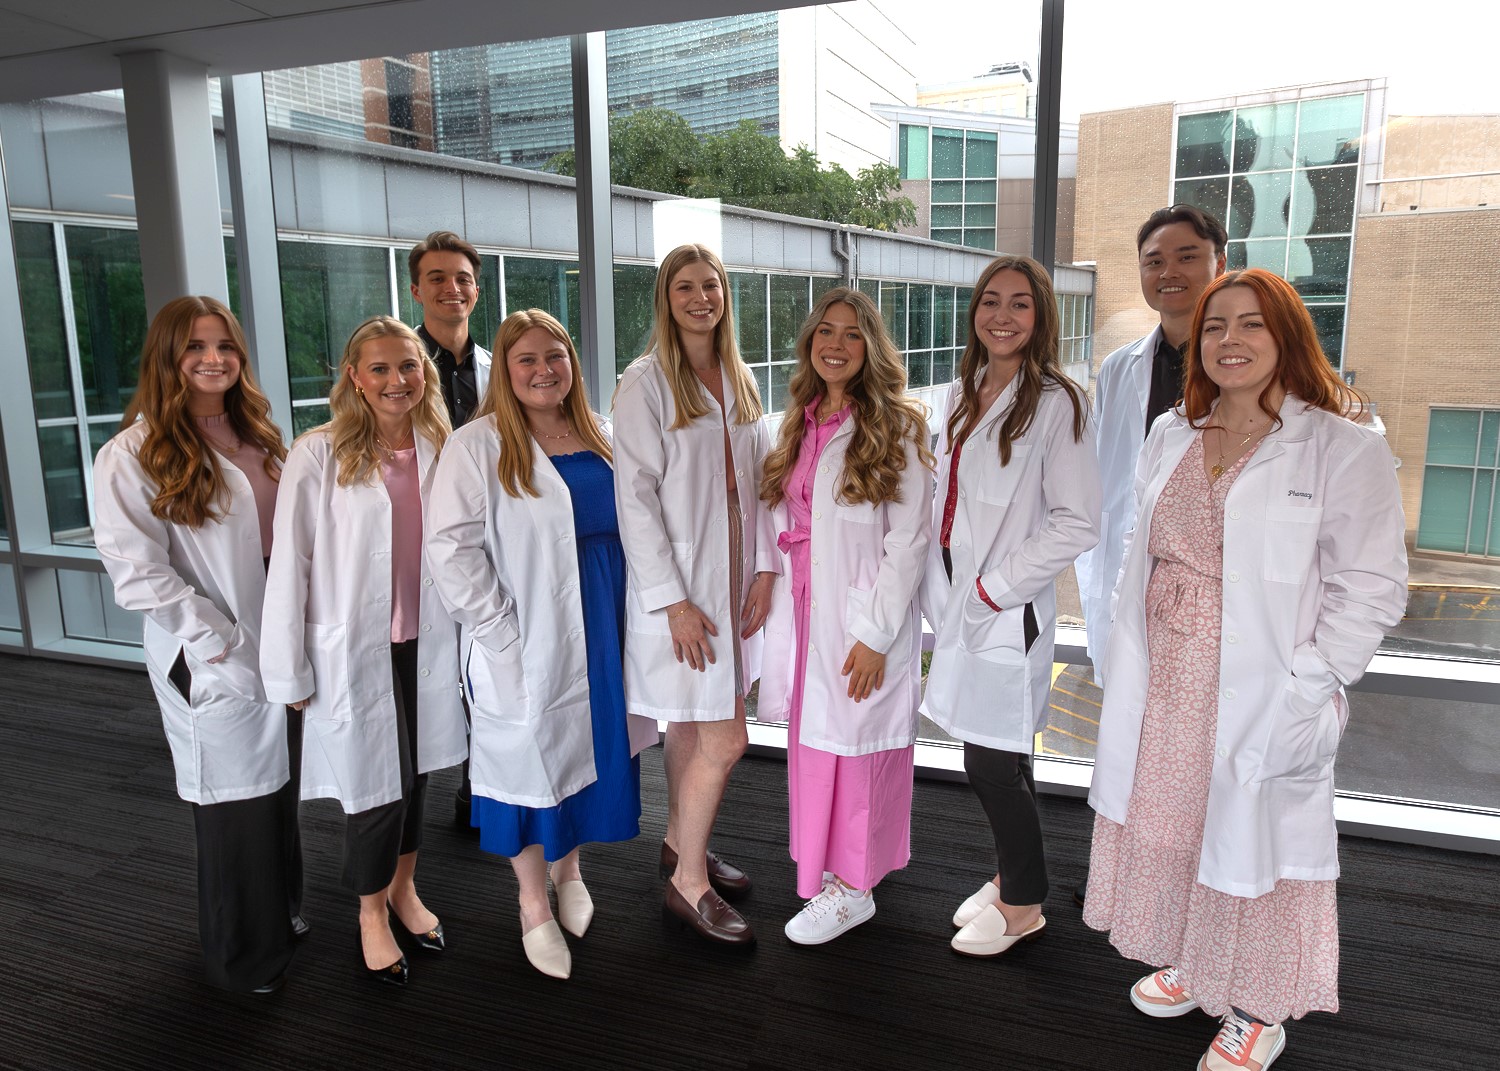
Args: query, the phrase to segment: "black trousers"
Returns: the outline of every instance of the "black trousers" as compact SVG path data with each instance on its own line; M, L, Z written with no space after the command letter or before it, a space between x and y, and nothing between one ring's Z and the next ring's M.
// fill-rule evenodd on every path
M229 990L247 991L269 983L283 973L292 959L295 941L290 919L301 910L303 876L298 817L302 735L302 713L287 709L287 736L291 778L280 790L261 797L219 804L192 804L197 841L199 929L206 974L212 983Z
M399 856L419 850L428 775L416 773L418 728L417 640L391 644L391 659L402 794L399 800L346 816L342 880L358 895L373 895L389 886L394 876Z
M1030 754L1004 751L964 742L965 769L968 779L988 818L995 843L1002 901L1012 905L1041 904L1050 891ZM1032 605L1028 602L1023 609L1023 643L1028 652L1040 634ZM949 551L943 548L943 559L951 583L952 567Z

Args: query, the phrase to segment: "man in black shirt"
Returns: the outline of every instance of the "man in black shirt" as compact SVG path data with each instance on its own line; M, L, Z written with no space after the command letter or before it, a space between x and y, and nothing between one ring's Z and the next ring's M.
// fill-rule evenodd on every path
M488 388L492 357L470 334L469 320L477 302L481 260L476 248L452 231L435 231L411 250L408 260L412 296L422 309L423 321L416 331L437 367L450 420L456 430L475 414ZM462 780L454 800L454 825L461 830L471 830L471 787L468 760L463 763Z
M1194 310L1205 288L1225 270L1227 233L1218 219L1192 205L1180 204L1157 210L1141 225L1137 237L1141 292L1148 306L1161 317L1158 326L1145 336L1111 353L1102 363L1096 380L1095 411L1104 521L1098 546L1078 559L1077 570L1089 652L1098 681L1108 637L1112 591L1122 563L1125 537L1135 524L1134 480L1137 461L1152 423L1182 399L1185 357ZM1085 890L1081 883L1074 894L1081 905Z
M452 231L436 231L412 249L408 259L412 296L422 309L424 322L416 329L439 371L444 397L454 429L463 425L475 412L488 387L492 354L474 342L469 329L470 317L477 302L481 258L473 246Z

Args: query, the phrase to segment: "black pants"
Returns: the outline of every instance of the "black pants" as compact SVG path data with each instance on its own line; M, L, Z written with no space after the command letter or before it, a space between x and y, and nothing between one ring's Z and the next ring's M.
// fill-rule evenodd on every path
M1045 901L1049 888L1030 754L1003 751L965 742L964 747L965 770L970 784L986 813L995 843L1002 901L1012 905L1040 904ZM1023 646L1029 651L1040 634L1032 604L1026 603L1023 614ZM943 559L951 583L952 567L949 551L943 548Z
M291 778L280 790L261 797L219 804L192 804L197 841L199 927L206 974L211 982L228 990L245 991L267 984L282 974L292 959L294 944L291 916L300 913L302 896L302 865L298 816L302 734L302 714L288 709L287 734Z
M373 895L389 886L394 876L399 856L419 850L428 775L417 773L418 709L417 640L391 644L393 690L397 721L398 747L402 795L399 800L346 816L342 881L358 895Z

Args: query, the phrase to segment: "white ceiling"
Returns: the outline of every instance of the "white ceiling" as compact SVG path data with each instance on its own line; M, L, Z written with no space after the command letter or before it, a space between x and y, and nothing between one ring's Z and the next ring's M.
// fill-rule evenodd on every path
M205 63L213 74L231 74L483 43L528 39L807 5L803 0L491 0L66 0L0 0L0 100L22 100L119 87L118 55L158 49Z

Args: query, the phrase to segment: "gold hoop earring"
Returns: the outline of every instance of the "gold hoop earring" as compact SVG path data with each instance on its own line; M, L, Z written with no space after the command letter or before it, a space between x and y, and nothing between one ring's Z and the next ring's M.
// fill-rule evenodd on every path
M361 397L365 396L365 392L362 387L356 385L355 390L356 394Z

